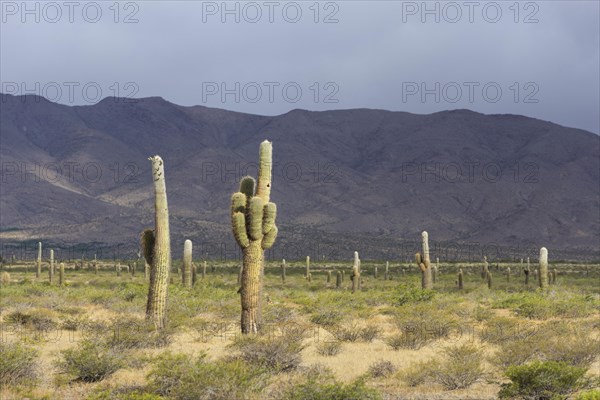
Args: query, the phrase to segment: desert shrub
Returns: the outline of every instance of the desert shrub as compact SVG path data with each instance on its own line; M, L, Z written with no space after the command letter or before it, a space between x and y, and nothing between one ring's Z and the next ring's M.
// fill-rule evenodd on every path
M85 340L79 343L77 347L61 351L61 358L56 363L57 368L63 373L70 375L76 380L86 382L95 382L100 381L111 375L125 365L125 360L126 354L120 349L110 348L101 342L88 340Z
M600 400L600 389L591 389L593 390L586 391L578 394L575 400Z
M363 327L360 332L360 336L361 340L368 342L372 342L379 335L381 331L377 326L372 325L368 325L368 326Z
M230 346L240 352L239 358L253 366L263 368L275 373L288 371L296 369L301 364L301 351L305 348L301 341L290 337L277 337L273 338L267 337L243 337L234 341Z
M404 349L417 350L421 348L431 342L431 338L418 332L405 331L401 333L397 333L387 337L384 341L389 346L394 350Z
M399 375L401 380L405 382L408 386L413 387L421 385L431 381L433 376L433 372L439 369L439 360L429 360L427 361L418 362L413 364L409 367L401 371Z
M531 327L531 325L527 323L523 323L516 319L504 317L496 317L490 319L486 322L485 326L480 335L481 340L491 343L498 344L513 340L522 340L536 334L536 329Z
M141 348L157 348L164 347L171 342L171 334L168 329L156 330L154 326L150 321L126 318L114 319L112 324L112 335L108 341L108 344L113 347L118 347L126 349Z
M36 378L38 370L38 352L34 349L17 342L12 343L10 342L0 341L0 386L18 384L29 381L30 382Z
M340 353L342 349L342 342L335 340L330 341L324 341L317 344L316 349L318 354L324 356L334 356Z
M156 394L177 400L196 400L200 399L213 400L246 399L256 397L257 393L266 386L266 375L264 370L245 364L242 360L219 361L213 363L207 362L205 356L201 355L194 359L188 355L165 353L159 357L148 375L148 389Z
M333 309L334 310L322 310L310 316L310 321L315 324L328 327L333 326L338 324L342 321L344 317L342 313L337 310Z
M482 366L483 352L481 348L470 344L464 344L444 349L445 360L439 366L439 368L433 370L435 381L439 383L447 390L451 390L467 388L483 377L484 371Z
M4 285L8 285L11 281L11 277L9 272L8 272L5 271L0 274L0 284Z
M398 305L402 305L412 303L427 302L434 298L437 293L433 290L428 289L424 290L414 285L403 284L398 287L399 295L397 301Z
M350 400L354 399L367 400L378 400L383 398L377 391L366 386L364 380L359 379L351 383L347 384L340 383L332 379L317 379L308 377L304 380L295 384L286 390L280 398L282 400Z
M499 393L499 398L515 398L528 400L565 399L571 394L581 388L584 383L583 377L586 371L586 368L571 366L563 362L547 361L535 361L524 365L517 365L508 367L505 373L507 377L512 381L503 385Z
M26 311L16 310L8 314L4 317L6 322L26 326L42 331L46 331L55 328L57 325L54 312L47 309L30 309Z
M370 375L374 378L385 377L389 376L395 372L396 368L392 362L384 360L380 360L370 365L368 370Z

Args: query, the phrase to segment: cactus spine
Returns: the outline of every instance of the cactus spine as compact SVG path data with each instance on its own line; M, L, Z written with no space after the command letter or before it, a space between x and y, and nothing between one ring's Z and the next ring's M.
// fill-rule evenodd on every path
M417 265L420 269L422 273L422 289L433 289L433 284L432 271L429 252L428 235L427 231L422 231L422 248L423 256L421 256L421 253L416 253L415 257Z
M272 143L266 140L261 143L259 153L259 165L257 182L251 177L244 177L240 183L240 190L232 195L231 210L232 230L237 243L242 248L243 256L243 266L240 291L241 297L241 329L243 334L256 333L261 329L262 322L261 307L261 299L263 280L263 272L264 250L269 249L274 244L278 230L275 224L276 214L276 205L270 201L272 161Z
M282 283L285 283L286 279L286 263L285 259L282 260L281 269L281 277Z
M65 282L65 267L64 263L60 263L59 268L59 286L64 286Z
M169 228L169 217L163 159L157 155L148 159L152 161L152 173L154 185L155 201L155 230L145 230L142 236L142 247L145 259L150 266L150 280L146 311L146 318L152 321L156 329L161 329L165 327L166 319L165 311L166 307L169 276L171 265L170 235Z
M546 289L548 286L548 250L543 246L540 250L539 265L539 285L541 289Z
M182 266L182 283L184 287L190 288L192 285L192 241L188 239L184 243L183 259Z
M53 284L54 278L54 250L52 249L50 249L50 257L49 276L49 283L52 284Z
M41 275L42 254L42 243L38 241L37 264L36 274L36 278L39 278Z
M458 276L458 289L461 289L461 291L464 287L464 280L463 273L462 269L459 269Z

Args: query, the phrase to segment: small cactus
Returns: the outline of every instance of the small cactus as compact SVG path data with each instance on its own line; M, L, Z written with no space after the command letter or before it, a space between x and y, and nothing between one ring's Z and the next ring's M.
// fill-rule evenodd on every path
M281 277L282 283L285 283L286 279L286 263L285 259L282 260L281 269Z
M555 269L553 269L552 274L552 282L553 284L556 283L557 274L557 270Z
M506 276L507 282L511 282L510 281L511 270L510 267L507 267Z
M96 274L97 276L98 272L98 265L96 255L95 253L94 258L93 264L94 274Z
M332 271L329 271L328 269L327 274L327 278L326 282L329 283L331 282L332 276Z
M360 280L360 273L358 268L355 264L352 269L351 279L352 283L352 293L356 292L357 289L360 290L359 284Z
M121 266L120 264L116 264L115 266L116 274L117 272L117 277L120 277L121 275Z
M60 263L59 268L59 286L64 286L65 284L65 267L64 263Z
M546 289L548 286L548 250L543 246L540 250L539 265L539 285L541 289Z
M201 273L202 280L204 280L206 276L207 262L205 259L203 262L202 275Z
M378 267L376 266L374 267L374 271L373 275L376 280L378 277Z
M192 252L193 246L191 240L188 239L184 241L184 245L182 265L182 283L184 287L190 288L192 285Z
M336 271L336 288L340 288L342 283L342 272L340 271Z
M488 269L486 276L487 283L488 289L492 289L492 275L490 271Z
M312 281L312 274L310 273L308 273L307 280L310 284Z
M463 270L461 269L459 269L457 280L458 285L458 289L461 289L461 291L464 287L464 283Z
M195 286L197 279L197 268L196 264L192 262L191 265L191 285L194 286Z
M484 256L484 259L482 267L481 274L482 279L487 279L487 273L489 270L489 265L487 260L487 256Z
M428 234L426 231L422 231L422 253L416 253L415 257L417 265L421 271L422 275L422 289L433 289L432 267L431 266L429 251Z

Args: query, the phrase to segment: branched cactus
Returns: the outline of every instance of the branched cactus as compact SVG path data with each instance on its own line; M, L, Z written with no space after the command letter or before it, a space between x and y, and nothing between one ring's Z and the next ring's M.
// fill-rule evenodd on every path
M546 289L548 286L548 250L543 246L540 250L539 265L539 285L541 289Z
M60 263L59 268L59 286L64 286L65 284L65 267L64 263Z
M169 223L169 217L163 160L157 155L148 159L152 161L152 175L154 184L155 202L155 230L145 230L142 235L141 245L145 260L150 266L150 280L146 311L146 318L152 321L156 329L161 329L165 327L166 319L165 311L166 307L169 278L169 272L171 268L171 257Z
M420 253L416 253L415 257L417 265L421 271L422 275L422 289L433 289L433 285L432 270L430 259L428 239L428 234L425 230L422 233L422 249L423 255Z
M461 289L461 291L464 287L464 279L463 270L461 269L459 269L457 280L458 285L458 289Z
M183 257L182 266L182 282L183 286L188 288L192 286L192 241L188 239L189 240L185 240L184 245Z
M240 290L242 311L241 320L242 334L257 333L261 328L262 323L261 306L261 297L263 281L263 272L264 250L271 248L275 241L278 230L275 224L276 216L276 205L270 201L272 161L272 145L270 141L265 141L260 144L258 178L257 182L251 177L244 177L240 183L240 190L232 195L231 204L231 217L233 234L243 253L243 265Z
M36 278L40 278L41 274L42 254L42 243L38 241L37 263L36 264L37 267L36 272Z

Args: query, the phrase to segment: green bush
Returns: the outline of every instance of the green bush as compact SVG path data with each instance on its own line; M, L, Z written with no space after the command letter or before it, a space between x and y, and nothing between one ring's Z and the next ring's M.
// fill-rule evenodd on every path
M100 381L111 375L125 365L125 361L126 353L121 349L110 348L100 341L83 340L76 348L67 349L61 352L61 359L56 362L56 365L61 372L71 375L76 380L87 382L93 382Z
M266 386L266 375L264 370L255 367L249 366L240 360L224 361L219 361L212 363L206 361L205 355L201 355L195 359L185 354L177 354L165 353L160 356L148 375L148 389L156 394L177 400L222 400L255 398L260 391Z
M348 384L343 384L331 379L317 379L313 377L307 377L305 380L295 384L286 390L280 398L282 400L378 400L383 398L376 390L367 387L364 381L360 379Z
M593 390L586 391L579 394L577 396L574 400L600 400L600 389L591 389Z
M444 354L446 359L442 363L439 368L434 370L435 381L441 384L447 390L463 389L470 386L483 377L484 371L482 366L483 352L481 348L470 344L464 344L444 349Z
M427 361L418 362L413 364L409 367L405 369L399 374L402 381L404 381L408 386L413 387L421 385L431 381L433 376L433 371L439 370L439 361L435 360L429 360Z
M290 371L295 369L301 364L301 352L304 348L302 342L292 337L277 337L273 338L267 337L242 337L233 342L230 346L240 352L239 358L251 365L256 367L263 368L275 373Z
M582 387L585 382L583 378L587 368L571 366L564 362L546 361L536 361L523 365L517 365L507 368L505 374L512 382L503 384L499 394L499 398L515 398L529 400L542 400L549 399L554 400L565 399L570 395Z
M0 385L19 384L27 381L31 381L36 378L38 370L38 352L34 349L16 342L15 343L0 341Z
M344 317L342 313L335 309L333 310L322 310L310 316L310 320L312 323L323 326L333 326L338 324L342 321Z
M112 325L112 334L107 343L113 347L118 347L126 349L143 348L159 348L167 346L171 341L171 334L168 329L156 330L153 324L149 321L129 318L121 318L113 320Z
M402 305L412 303L426 302L429 301L435 297L436 293L434 290L427 289L423 290L415 285L411 285L403 284L398 287L399 294L397 304Z

